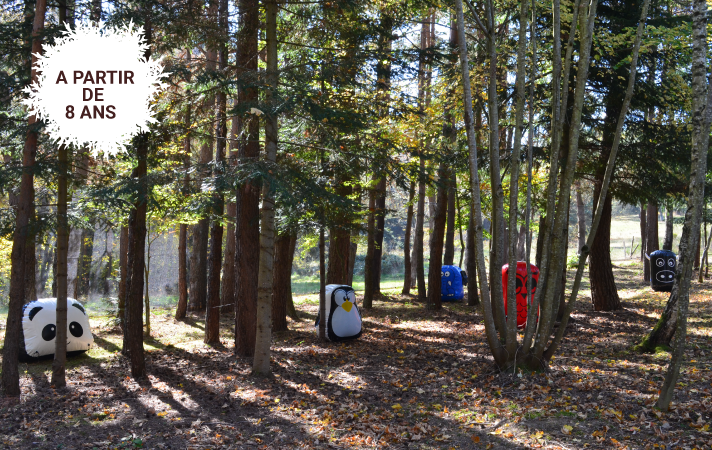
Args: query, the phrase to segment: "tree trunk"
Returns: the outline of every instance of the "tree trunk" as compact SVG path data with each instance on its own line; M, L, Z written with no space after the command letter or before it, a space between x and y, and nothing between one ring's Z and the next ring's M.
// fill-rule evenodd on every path
M179 270L178 280L179 300L176 310L175 319L180 320L185 319L188 303L188 270L187 265L188 251L187 240L188 226L185 224L180 224L179 231L178 266ZM190 185L190 178L189 171L191 163L190 160L192 151L191 146L192 133L190 131L192 128L192 108L189 103L186 110L186 114L184 126L187 131L183 143L183 166L185 173L182 187L184 196L189 195ZM186 61L189 66L191 63L191 53L190 49L186 49Z
M278 234L275 243L274 269L272 293L272 328L274 332L287 331L287 308L288 300L292 298L291 287L291 277L294 248L291 243L296 241L296 236L288 234Z
M190 257L190 268L189 279L190 283L188 309L190 311L201 311L205 309L205 305L207 289L207 279L206 275L207 265L207 256L209 224L207 219L200 219L196 224L191 227L192 241L192 251ZM197 181L201 183L200 177Z
M253 356L255 347L259 252L259 210L260 182L250 182L241 187L236 196L235 255L235 305L236 309L235 324L235 355L246 357ZM259 0L239 0L238 4L241 28L238 32L237 66L240 70L239 78L250 87L238 90L238 104L258 106L258 90L254 85L258 76L258 35L260 15ZM240 133L241 139L238 152L241 163L252 163L258 160L260 151L259 142L259 120L254 116L239 117Z
M646 254L646 245L645 247L646 239L646 231L647 225L646 208L645 204L641 202L639 215L640 219L641 247L640 259L644 264L645 268Z
M382 264L383 248L386 208L386 177L384 176L379 183L377 187L376 209L376 213L375 247L373 265L374 263L373 296L377 297L381 295L380 285L382 273Z
M292 291L291 278L293 263L297 240L297 236L296 233L291 236L290 243L289 256L289 260L287 264L289 268L289 273L287 278L288 282L287 294L287 301L286 314L293 320L298 322L299 318L294 305Z
M364 278L365 290L364 294L363 307L369 310L373 305L373 299L380 291L379 287L380 279L380 261L379 236L378 224L379 224L381 215L378 210L381 196L381 187L385 192L385 177L378 179L374 172L373 181L378 180L377 184L369 193L368 239L367 240L367 253L365 261L365 271ZM380 235L382 241L382 227Z
M578 247L579 251L585 245L586 239L586 218L584 201L583 201L580 182L578 182L576 186L576 202L577 208L578 230Z
M55 252L53 250L52 235L48 235L46 238L46 243L43 247L42 245L41 258L39 265L39 274L36 283L35 291L37 296L41 296L44 297L46 292L46 286L49 276L49 270L53 262ZM56 247L56 241L53 246Z
M687 320L692 269L690 257L700 237L700 225L704 200L704 187L707 164L710 122L712 115L709 107L712 100L709 90L709 82L705 79L707 62L707 3L702 0L694 0L692 13L693 29L692 86L693 102L691 114L692 134L692 153L688 205L680 243L680 259L671 297L676 294L679 296L678 327L672 358L665 377L656 406L664 411L668 410L677 381L685 349Z
M441 276L442 264L441 266L445 230L448 199L449 172L442 162L439 168L439 185L437 191L437 200L433 223L433 228L430 239L430 251L427 300L427 309L432 310L438 310L442 309L441 289Z
M415 182L411 181L409 192L408 206L407 209L404 242L404 281L402 291L402 295L410 295L410 291L412 282L411 257L411 235L413 222L414 208L413 204L415 193Z
M350 229L350 218L345 214L340 214L340 219L337 224L330 229L330 234L329 257L326 284L346 284L348 280L349 257L350 251L351 234ZM346 180L341 176L337 176L336 179L337 188L335 193L340 196L345 197L349 196L352 191L351 186L345 184Z
M476 247L475 216L474 205L470 204L469 220L466 241L467 250L466 265L466 272L468 276L468 306L478 306L480 303L478 292L477 277L477 265Z
M658 208L657 201L651 199L648 203L646 215L646 253L647 255L659 249L658 228ZM650 260L645 257L644 266L644 281L649 282L650 280Z
M673 243L673 223L674 217L673 210L672 201L668 200L666 203L666 215L665 232L665 236L663 244L663 250L672 251Z
M20 392L18 361L22 327L22 307L25 301L26 261L26 252L35 250L30 246L32 242L32 234L30 224L34 207L33 171L37 149L38 134L33 127L36 121L36 116L32 115L27 122L29 126L23 151L22 165L23 169L20 187L20 192L16 215L16 224L13 236L13 243L11 255L11 268L9 302L2 358L2 394L7 397L20 397ZM32 34L32 63L31 78L34 83L37 79L37 75L34 65L37 59L36 55L42 52L42 34L44 27L46 8L46 0L36 0Z
M119 245L119 275L118 296L117 317L123 329L124 328L126 299L127 292L128 262L128 236L129 234L127 226L121 226L120 230Z
M147 231L147 240L144 271L144 310L145 314L144 327L144 336L148 338L151 336L150 307L149 285L150 277L151 248L152 240L150 234L150 222Z
M132 376L136 379L146 377L143 341L143 297L145 258L147 202L148 198L147 173L147 161L150 133L142 133L134 138L138 164L135 172L138 183L136 201L129 220L128 269L128 284L127 289L125 334L126 350L129 355ZM150 19L146 17L145 30L146 41L148 46L144 54L145 59L150 60L152 39L152 29Z
M268 375L270 371L271 319L274 266L275 235L274 218L274 194L269 182L265 182L262 194L263 198L261 216L259 271L255 354L253 362L253 375ZM265 103L272 111L277 110L276 96L275 91L279 83L277 41L277 17L278 9L277 0L265 0L266 29L266 71L265 78L268 86L265 92ZM278 117L276 112L266 113L265 124L265 142L266 160L268 164L275 164L278 144Z
M207 295L207 305L205 319L205 335L204 342L209 345L220 345L219 329L220 325L220 292L222 261L223 226L220 220L214 220L211 225L210 242L210 250L208 262ZM225 158L227 131L227 121L226 116L227 98L224 90L218 89L216 96L216 104L215 113L216 117L215 136L216 144L214 161L215 165L214 175L216 179L222 175L222 168ZM218 69L223 75L227 69L228 59L228 51L227 47L228 35L228 5L227 0L210 0L209 12L212 20L216 20L220 36L220 40L215 51L218 58ZM214 196L214 214L218 217L222 217L224 210L224 197L217 192ZM216 180L216 185L221 185Z
M325 244L324 227L320 226L319 243L319 274L320 278L319 299L319 309L318 315L319 321L317 330L320 341L325 342L326 340L326 303L325 288L326 284L325 250ZM323 160L323 155L321 159Z
M516 257L517 261L521 261L525 260L525 256L526 254L525 250L527 238L526 227L522 224L520 227L519 232L517 236L517 244Z
M445 237L445 243L443 259L443 265L454 265L454 248L455 226L455 197L456 181L455 174L453 171L452 176L452 180L449 180L449 183L447 191L447 218L446 223L447 227ZM453 124L453 131L456 132Z
M617 291L615 280L612 275L612 263L610 257L610 232L612 213L612 200L609 194L604 201L599 203L604 208L591 250L589 265L589 274L591 281L591 292L593 305L595 311L613 311L621 308L620 301Z
M58 388L66 388L66 369L67 327L67 252L69 228L67 218L68 155L66 146L60 145L58 149L58 164L57 197L57 235L56 244L57 266L56 274L57 288L56 298L57 304L55 326L56 326L55 349L52 371L52 377L51 384Z
M95 233L93 229L81 229L81 236L80 253L79 257L77 283L77 298L82 297L87 297L89 294L92 262L93 256L93 248Z
M358 244L355 242L353 242L353 239L358 237L360 233L358 229L356 230L352 230L351 234L352 238L352 242L350 242L349 251L349 259L348 270L347 275L348 275L346 284L350 286L354 286L353 285L355 262L358 248Z
M235 310L235 249L236 243L235 236L236 204L231 200L226 207L226 214L230 219L227 225L226 236L222 272L221 299L221 314L234 314ZM239 119L234 117L231 122L230 159L230 164L234 165L238 155L238 147L236 143L239 131L238 127Z
M423 155L421 153L420 164L420 179L418 183L418 198L416 216L416 225L413 251L416 274L415 281L417 284L418 298L421 302L425 302L426 298L426 285L424 271L424 232L426 187L425 176L425 167Z
M68 297L73 298L78 298L79 267L81 258L82 229L78 228L70 229L68 244L68 281Z

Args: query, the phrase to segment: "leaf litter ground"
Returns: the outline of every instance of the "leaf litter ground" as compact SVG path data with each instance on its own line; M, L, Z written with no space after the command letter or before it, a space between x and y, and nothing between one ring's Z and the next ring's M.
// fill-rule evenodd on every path
M364 311L364 335L357 341L339 344L319 344L312 329L317 307L316 295L296 298L303 321L290 323L290 331L274 335L272 365L275 376L269 380L250 377L250 358L234 358L231 333L223 332L224 349L203 346L203 320L195 316L177 323L168 309L155 310L152 338L146 340L148 379L138 383L131 379L127 360L119 353L121 334L108 317L97 317L92 324L98 347L82 357L71 360L67 374L70 387L64 392L56 392L49 384L51 361L22 365L22 404L0 408L0 442L4 448L155 448L159 449L252 448L391 448L395 449L462 448L584 448L675 449L711 448L710 422L712 291L709 282L694 285L687 353L671 413L663 414L653 408L670 354L640 355L629 350L654 323L664 306L668 294L651 292L642 282L640 264L614 268L624 310L611 313L593 313L589 298L581 298L561 350L546 373L501 373L494 368L485 341L480 313L462 303L446 304L441 312L427 312L414 298L389 292L369 311ZM224 317L223 330L231 329L232 319Z

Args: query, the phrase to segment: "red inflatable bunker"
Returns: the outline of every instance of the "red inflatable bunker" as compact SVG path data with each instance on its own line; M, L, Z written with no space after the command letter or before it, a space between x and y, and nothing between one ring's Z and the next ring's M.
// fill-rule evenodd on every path
M527 297L526 293L527 285L527 267L526 262L520 261L517 262L516 277L516 293L517 315L517 324L518 328L523 328L527 321ZM507 298L508 292L507 288L508 278L508 263L502 267L502 278L505 315L507 312ZM532 275L532 296L536 292L539 276L539 270L534 264L530 264L530 268Z

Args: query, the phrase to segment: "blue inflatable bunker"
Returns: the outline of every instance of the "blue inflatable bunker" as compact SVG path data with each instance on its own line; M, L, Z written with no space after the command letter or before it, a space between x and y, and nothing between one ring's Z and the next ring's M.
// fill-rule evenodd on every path
M460 267L449 265L443 265L441 271L441 298L443 302L456 301L462 300L464 297L463 278Z

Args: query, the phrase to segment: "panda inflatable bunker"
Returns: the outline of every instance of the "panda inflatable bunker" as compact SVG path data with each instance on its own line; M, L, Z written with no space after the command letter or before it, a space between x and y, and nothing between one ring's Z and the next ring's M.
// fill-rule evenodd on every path
M57 298L47 298L37 300L24 305L22 319L22 338L20 342L20 360L27 362L36 360L43 357L54 355L55 350L56 326L56 316ZM90 349L94 341L90 328L88 317L85 309L76 299L67 298L67 355L73 355L82 353Z
M325 289L325 295L326 303L325 307L326 321L326 336L329 341L336 342L359 338L362 332L362 322L360 312L356 304L355 291L351 286L335 284L328 284ZM321 317L317 315L315 325L317 333Z

